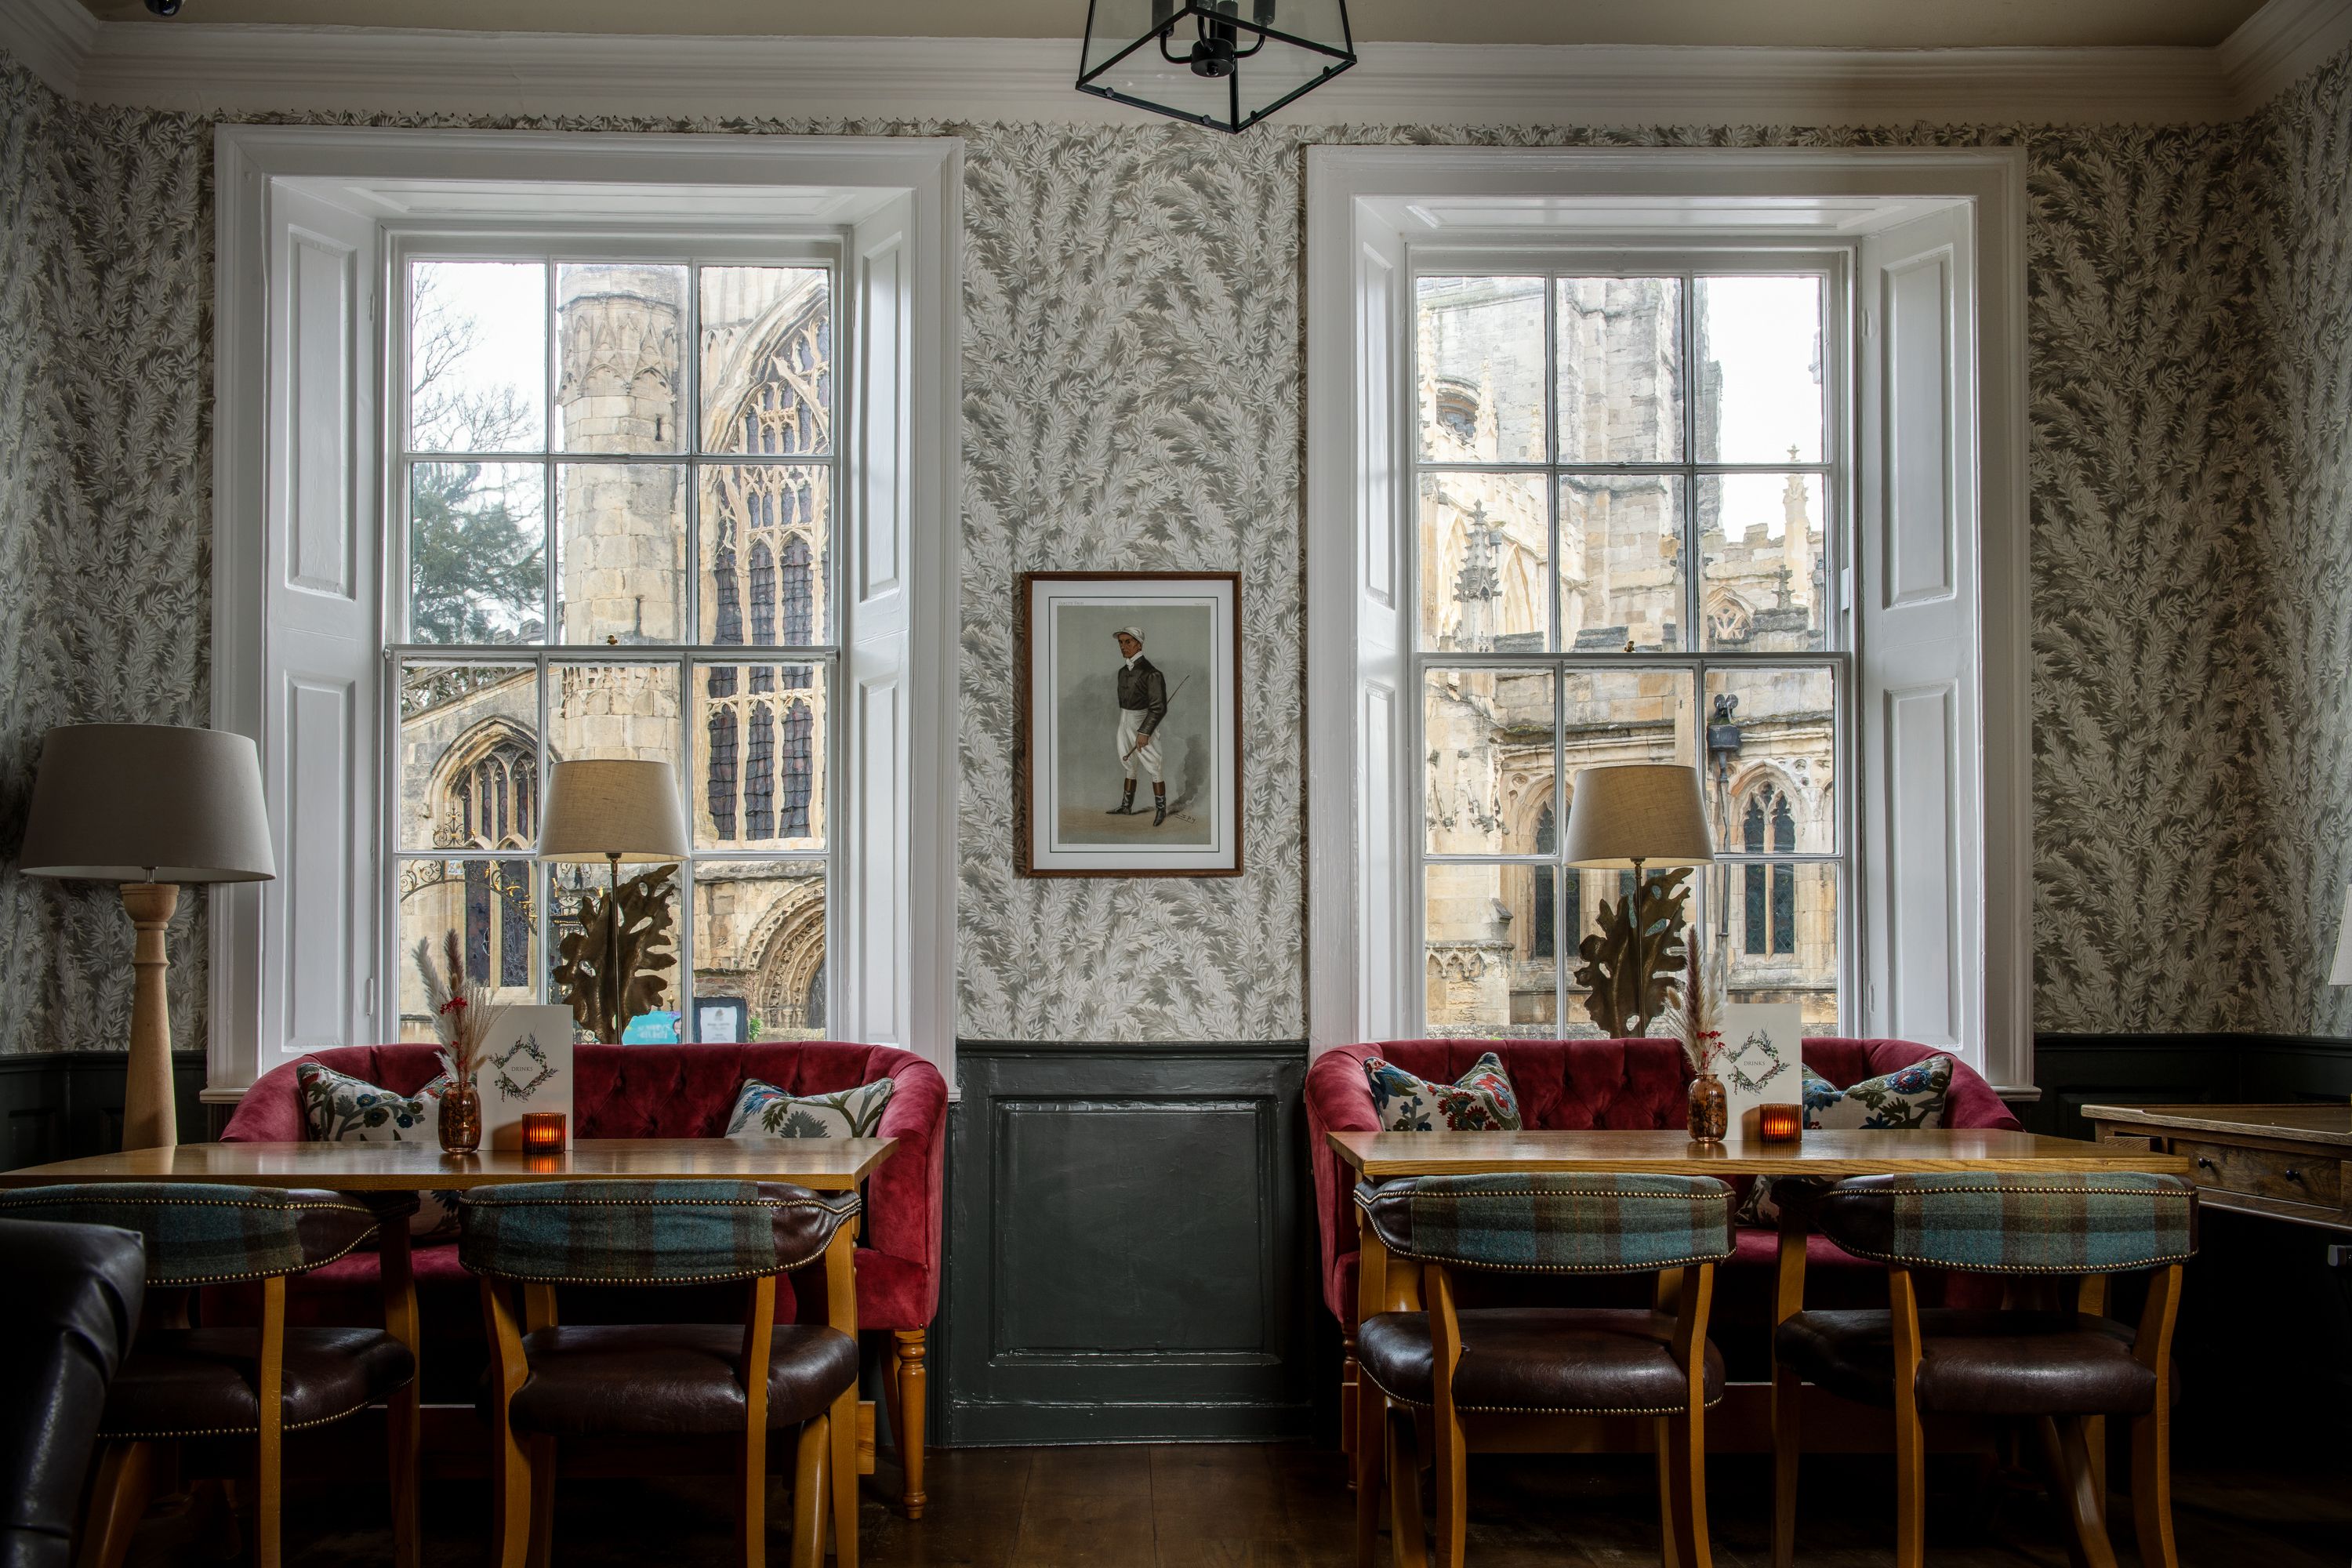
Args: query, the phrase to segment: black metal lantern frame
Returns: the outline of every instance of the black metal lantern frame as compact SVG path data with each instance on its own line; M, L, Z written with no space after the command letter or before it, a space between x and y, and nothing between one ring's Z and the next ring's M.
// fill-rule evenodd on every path
M1191 123L1234 133L1240 133L1357 63L1344 0L1336 0L1341 40L1336 45L1286 31L1276 25L1278 0L1151 0L1151 30L1088 71L1083 63L1092 49L1102 0L1091 0L1077 89ZM1107 78L1143 50L1155 50L1165 66L1187 68L1195 77L1225 81L1228 110L1223 118L1157 102L1107 84ZM1330 62L1317 75L1266 103L1244 112L1244 70L1271 40L1320 56Z

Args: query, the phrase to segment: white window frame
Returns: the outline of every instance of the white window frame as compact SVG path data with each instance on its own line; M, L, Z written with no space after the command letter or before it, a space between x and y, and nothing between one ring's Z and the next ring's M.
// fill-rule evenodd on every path
M1468 467L1420 456L1419 431L1406 431L1406 531L1400 553L1402 624L1407 633L1401 718L1414 754L1425 753L1422 715L1430 670L1479 667L1594 673L1682 668L1691 674L1698 765L1706 766L1706 676L1728 669L1832 668L1832 778L1843 782L1853 771L1853 630L1848 578L1853 517L1850 354L1852 249L1811 240L1701 239L1673 245L1523 245L1504 241L1466 247L1438 244L1408 247L1408 289L1428 276L1544 276L1548 337L1553 332L1552 279L1566 277L1684 276L1680 339L1694 356L1695 276L1810 275L1822 278L1823 308L1822 354L1836 369L1825 387L1822 458L1815 461L1732 465L1696 458L1696 392L1685 391L1681 461L1637 465L1642 470L1688 475L1692 489L1677 524L1678 543L1693 543L1684 531L1697 505L1696 487L1704 471L1741 466L1764 473L1802 472L1820 476L1824 511L1823 549L1832 563L1822 649L1782 652L1727 652L1706 649L1699 631L1706 583L1698 570L1684 571L1684 631L1679 648L1633 654L1575 652L1559 623L1557 564L1563 554L1557 480L1565 472L1612 468L1612 464L1568 461L1555 451L1549 464L1511 463L1497 470L1543 477L1551 520L1552 651L1517 655L1454 652L1423 647L1414 626L1420 609L1417 496L1421 475ZM1853 792L1840 784L1833 790L1833 848L1752 859L1736 846L1717 845L1727 868L1746 864L1831 865L1835 873L1836 992L1841 1018L1855 1017L1857 914ZM1414 842L1405 917L1409 923L1405 1034L1427 1034L1427 962L1418 956L1426 922L1428 868L1449 863L1566 868L1556 853L1436 854ZM1570 1026L1576 911L1561 909L1556 916L1554 994L1559 1033ZM1566 694L1555 685L1552 775L1558 832L1564 837L1571 780L1566 770ZM1694 877L1694 928L1710 933L1719 922L1708 879ZM1426 822L1428 770L1415 765L1405 820ZM1557 364L1547 357L1546 417L1556 421ZM1421 384L1414 333L1407 339L1409 386Z
M821 669L828 711L844 670L845 508L834 502L824 608L827 642L803 649L701 644L700 471L746 463L745 457L683 445L674 453L567 452L553 445L554 354L537 391L550 426L544 449L535 454L466 454L544 468L549 476L542 517L549 568L545 618L552 629L561 574L558 504L551 479L563 464L632 463L677 467L685 473L686 568L679 608L688 636L674 643L602 648L591 644L439 645L414 642L407 584L413 521L403 480L406 464L445 458L415 449L404 407L387 406L388 452L383 498L387 669L379 702L382 746L379 863L394 868L381 878L383 1014L396 1039L403 965L410 961L399 938L400 872L404 864L444 860L525 861L531 866L535 987L546 990L556 936L545 861L535 851L436 853L401 848L394 816L400 793L398 683L404 663L531 665L537 673L538 778L550 776L552 670L576 665L667 667L679 672L678 755L681 795L692 821L706 777L697 767L696 672L713 664L807 664ZM842 263L853 237L845 228L782 231L763 238L681 233L666 242L636 234L513 229L497 235L387 223L384 229L392 289L383 385L395 392L411 384L407 269L421 261L508 260L547 264L551 322L555 269L569 262L729 266L821 267L830 275L835 363L856 363ZM826 816L821 847L812 849L698 847L681 868L674 996L683 1019L693 1016L697 923L691 916L698 868L749 860L822 864L825 879L824 952L839 951L845 910L833 893L858 806L842 739L828 721L819 785ZM848 495L845 440L823 454L770 456L766 463L824 467L831 498ZM679 407L698 408L699 355L686 353ZM846 433L845 374L833 379L832 430ZM840 978L826 966L828 1027Z
M1853 247L1865 264L1895 236L1932 230L1949 237L1925 253L1948 312L1927 320L1948 369L1928 447L1916 452L1873 410L1892 405L1873 356L1890 352L1894 309L1911 310L1865 265L1854 285L1865 337L1857 346L1855 572L1850 597L1860 608L1853 696L1861 728L1846 790L1854 903L1850 1033L1912 1037L1950 1047L2003 1088L2032 1084L2024 182L2021 150L1317 148L1308 151L1307 203L1308 763L1309 780L1309 1037L1314 1049L1419 1032L1421 995L1418 778L1406 745L1415 602L1404 553L1412 523L1410 285L1416 251L1798 242ZM1924 562L1898 532L1924 458L1942 463L1931 476L1947 554ZM1925 745L1945 771L1906 794L1883 761ZM1928 637L1956 673L1934 681L1903 660L1903 637ZM1905 869L1936 889L1936 908L1915 912L1893 889ZM1932 599L1937 620L1925 631L1892 616ZM1937 807L1936 833L1919 824L1922 801Z
M589 245L778 250L822 229L838 237L840 421L836 424L835 679L828 694L835 807L828 898L829 1033L923 1053L953 1081L955 777L917 759L955 755L962 143L955 139L766 137L222 126L216 132L214 723L259 742L280 873L278 881L215 893L206 1099L232 1101L261 1073L309 1048L395 1039L398 990L389 900L385 653L404 552L388 522L394 416L377 395L391 355L388 289L406 236L590 236Z

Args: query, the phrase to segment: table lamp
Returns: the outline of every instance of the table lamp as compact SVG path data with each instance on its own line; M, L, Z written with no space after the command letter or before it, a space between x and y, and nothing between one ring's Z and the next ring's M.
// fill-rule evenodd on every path
M548 860L571 863L607 862L611 869L607 898L617 900L621 863L663 863L685 859L690 847L674 768L667 762L608 759L558 762L551 767L542 822L541 853ZM629 977L621 973L621 928L617 916L608 923L607 951L597 971L607 1043L618 1043L627 1018L620 1016Z
M1566 864L1584 868L1631 869L1634 875L1629 925L1636 955L1648 946L1640 938L1650 929L1656 902L1669 896L1673 877L1649 875L1644 868L1654 864L1670 871L1714 861L1698 769L1688 765L1640 763L1589 767L1577 773L1563 841ZM1612 1024L1589 1003L1596 1022L1611 1032L1631 1026L1636 1016L1620 1013ZM1637 974L1635 997L1648 994L1648 974ZM1640 1026L1646 1027L1651 1019L1639 1016ZM1594 999L1601 998L1601 987L1593 987Z
M276 874L257 750L248 736L206 729L146 724L82 724L50 729L46 737L17 862L26 876L116 882L135 930L133 1000L123 1112L123 1148L172 1148L177 1142L167 995L167 931L184 883L270 880Z

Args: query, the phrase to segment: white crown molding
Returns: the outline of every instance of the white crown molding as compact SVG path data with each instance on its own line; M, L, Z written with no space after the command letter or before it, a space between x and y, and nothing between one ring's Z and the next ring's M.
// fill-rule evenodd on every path
M0 48L5 48L61 97L79 97L81 66L96 45L101 25L76 0L8 0L0 5Z
M1150 115L1075 91L1076 40L629 37L94 21L75 0L9 0L0 6L0 41L60 91L89 101L224 115L336 111L519 115L761 116L782 119L1158 123ZM1878 125L1921 123L2193 123L2224 121L2247 113L2352 38L2352 0L2273 0L2219 47L1899 50L1601 46L1363 45L1360 66L1284 111L1279 121L1300 124Z
M2214 50L2239 103L2248 113L2258 110L2315 69L2352 46L2352 0L2269 0Z

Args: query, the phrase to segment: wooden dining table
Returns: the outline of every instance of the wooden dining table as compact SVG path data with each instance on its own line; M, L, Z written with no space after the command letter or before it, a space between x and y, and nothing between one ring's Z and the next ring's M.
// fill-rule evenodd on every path
M854 1191L897 1150L895 1138L843 1139L580 1139L560 1152L485 1148L470 1154L446 1154L433 1142L199 1142L91 1156L0 1172L0 1190L70 1184L177 1183L331 1190L353 1194L467 1190L487 1185L575 1180L636 1182L725 1181L781 1183L827 1192ZM383 1225L380 1243L386 1330L421 1361L420 1321L405 1223ZM845 1225L824 1256L828 1322L856 1337L854 1230ZM870 1466L870 1439L862 1438L865 1411L835 1422L835 1486L854 1492L856 1476ZM412 1478L418 1461L420 1377L412 1377L395 1401L391 1442ZM410 1500L393 1521L397 1568L415 1568L422 1549L413 1485L394 1485L394 1495ZM834 1543L841 1568L856 1568L855 1537Z
M1496 1131L1329 1131L1325 1137L1340 1162L1363 1179L1376 1182L1406 1176L1529 1173L1570 1173L1700 1175L1720 1178L1800 1176L1837 1180L1858 1175L1967 1172L2067 1174L2106 1171L2189 1176L2189 1159L2126 1144L2103 1143L1997 1129L1885 1129L1807 1131L1796 1141L1769 1142L1738 1136L1703 1144L1672 1129ZM1360 1206L1359 1323L1385 1311L1420 1310L1420 1270L1391 1268L1387 1250ZM1778 1324L1802 1308L1807 1233L1799 1205L1782 1205L1773 1321ZM1360 1441L1353 1459L1360 1468L1368 1458Z

